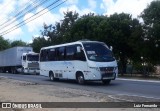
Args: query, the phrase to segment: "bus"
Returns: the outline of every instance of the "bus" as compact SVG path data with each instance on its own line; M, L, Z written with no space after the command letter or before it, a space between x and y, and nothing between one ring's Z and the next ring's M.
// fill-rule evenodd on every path
M39 62L40 68L40 75L47 76L49 77L51 81L53 81L61 79L67 79L76 80L79 84L83 84L87 81L102 81L102 83L106 84L110 84L111 80L115 80L118 74L118 69L117 62L112 52L108 46L105 43L97 41L88 41L90 40L85 41L81 40L82 41L71 42L73 43L67 43L59 45L45 47L41 48L40 53L40 64Z

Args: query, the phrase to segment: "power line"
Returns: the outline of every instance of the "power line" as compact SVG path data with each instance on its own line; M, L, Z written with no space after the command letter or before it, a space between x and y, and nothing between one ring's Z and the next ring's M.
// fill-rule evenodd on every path
M32 16L23 21L16 25L5 31L0 34L2 36L7 34L16 29L17 29L22 26L32 21L46 13L50 11L51 10L52 10L66 2L67 0L64 1L60 3L54 7L53 7L45 12L32 19L29 18L31 18L43 11L48 8L55 4L57 2L61 0L58 0L56 1L48 6L46 6L48 7L38 12ZM25 23L26 20L28 20L30 21L28 21ZM30 19L31 20L29 20L29 19ZM17 26L18 26L18 27L17 28Z
M2 34L6 32L8 32L8 30L12 30L11 29L18 26L24 22L35 16L46 9L58 2L61 0L57 0L51 4L46 8L43 9L30 17L16 25L6 30L1 33L0 34Z
M9 5L10 1L9 1L4 5L2 5L4 6L0 8L0 10L2 10ZM0 20L1 21L4 19L2 18ZM3 0L2 4L4 2Z
M24 13L24 14L11 21L10 20L6 21L3 25L4 26L0 28L0 30L4 28L8 25L10 25L14 23L16 21L20 19L27 13L34 11L36 8L45 3L49 1L47 0L42 0L42 2L34 7L35 8L32 8ZM25 11L23 10L19 13L15 15L17 16L23 13ZM27 8L29 8L28 6Z
M18 12L12 17L14 17L18 16L18 15L28 8L29 5L27 6ZM6 23L10 21L10 20L13 18L9 19L4 22L0 24L0 26L2 26ZM31 1L32 0L28 1L31 2ZM35 2L37 0L33 1ZM7 6L6 5L6 7L7 7Z
M8 2L4 5L2 5L4 6L0 8L0 10L3 10L10 2L11 1L6 1ZM4 1L3 0L3 2L4 2Z

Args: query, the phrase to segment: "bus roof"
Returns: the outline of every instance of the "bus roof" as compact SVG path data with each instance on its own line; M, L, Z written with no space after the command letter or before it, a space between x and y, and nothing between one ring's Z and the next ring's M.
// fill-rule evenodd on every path
M97 41L83 40L79 40L79 41L68 43L61 44L57 45L54 45L46 47L42 47L41 50L46 49L54 48L59 47L71 45L77 44L88 43L94 43L92 42L97 43L104 43L102 42Z

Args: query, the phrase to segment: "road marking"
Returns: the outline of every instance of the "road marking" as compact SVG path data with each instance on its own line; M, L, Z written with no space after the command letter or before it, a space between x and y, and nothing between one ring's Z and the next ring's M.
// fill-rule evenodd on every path
M160 81L156 80L145 80L133 79L129 79L121 78L117 78L117 80L121 80L130 81L136 81L145 82L149 82L160 83Z

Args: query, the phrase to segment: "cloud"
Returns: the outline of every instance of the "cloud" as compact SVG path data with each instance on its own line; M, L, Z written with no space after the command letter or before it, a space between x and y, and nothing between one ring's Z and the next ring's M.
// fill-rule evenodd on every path
M24 5L25 5L31 2L31 0L18 0L17 4L18 4L19 7L23 7L24 9Z
M96 4L97 4L95 0L88 0L88 2L90 9L94 10L96 8Z
M19 38L19 35L22 34L22 30L20 28L16 27L13 28L18 28L12 32L9 33L5 35L4 36L5 32L3 31L10 31L12 30L8 30L17 24L19 22L14 19L16 18L13 18L13 17L15 13L12 12L15 12L16 8L15 9L16 3L18 1L14 0L3 0L0 4L0 14L1 12L0 21L0 34L3 35L4 38L7 39L14 39ZM13 20L14 20L16 21L12 23ZM9 22L6 21L10 20L9 21Z
M55 24L56 21L57 23L60 19L61 18L59 14L55 14L50 12L50 11L47 10L49 9L45 9L45 10L38 14L38 15L34 16L34 18L33 17L30 19L27 19L34 15L34 13L29 13L24 16L24 20L26 23L26 25L28 29L29 32L31 33L35 32L39 32L40 30L41 29L42 29L44 23L49 25L51 24ZM42 7L41 7L37 9L37 13L38 12L44 8ZM46 12L48 12L43 15L39 17L40 14L41 15L43 13ZM27 22L31 20L32 19L35 19L32 21L28 23Z
M5 39L10 39L11 40L15 39L19 39L22 37L20 35L23 33L21 28L20 28L17 26L15 26L19 23L16 21L15 22L7 26L2 29L1 28L1 33ZM13 31L12 30L12 29L16 29ZM14 17L13 20L15 19ZM13 27L14 27L15 28L13 28ZM4 36L4 34L5 34L5 35Z
M79 3L78 2L78 0L67 0L66 4L71 5Z
M11 13L15 11L15 7L14 9L16 2L15 0L3 0L1 4L0 5L0 15L1 13L0 20L0 27L1 25L1 24L5 22L9 17L9 14L11 17ZM4 12L4 10L5 10L5 11Z
M77 11L75 12L79 13L80 17L81 16L85 14L92 13L97 13L95 12L89 8L84 8L80 9L75 5L69 5L71 6L61 7L59 10L59 11L61 14L62 15L64 14L62 13L69 11L74 11L72 12Z
M110 0L103 0L103 1L100 6L101 9L105 10L105 15L110 15L116 12L119 13L123 12L126 13L132 14L132 17L136 18L147 6L151 1L154 1L152 0L116 0L118 1Z

